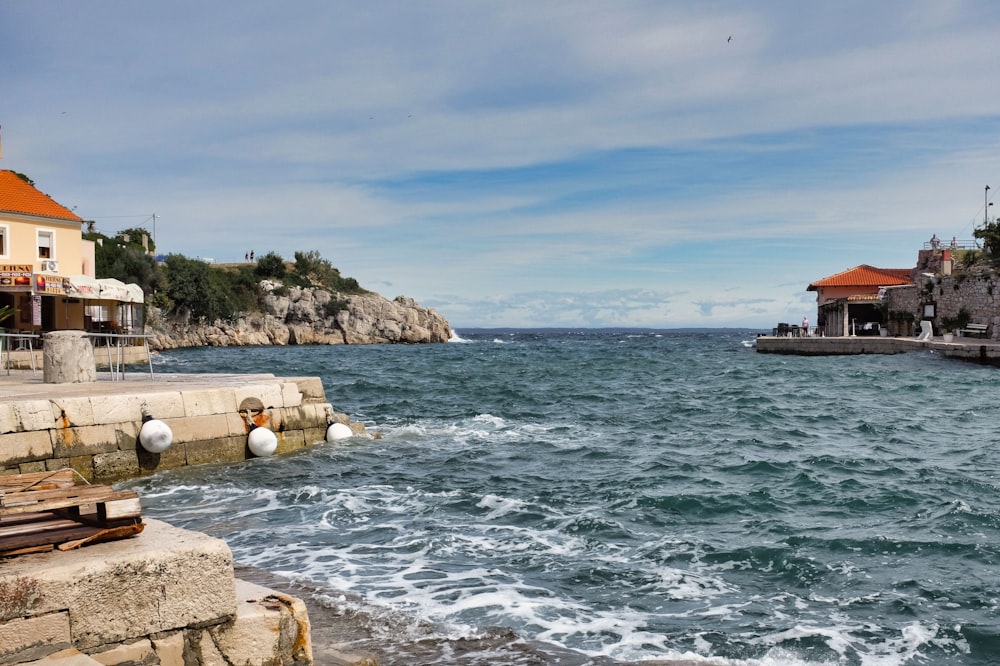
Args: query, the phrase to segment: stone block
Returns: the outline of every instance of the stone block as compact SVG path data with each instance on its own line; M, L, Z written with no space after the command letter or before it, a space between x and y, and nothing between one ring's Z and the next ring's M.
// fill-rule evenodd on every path
M229 663L237 664L292 663L312 663L312 652L309 631L310 626L305 607L301 601L249 582L236 580L237 614L233 622L210 629L216 645Z
M69 457L90 454L107 453L118 449L118 435L115 427L109 424L90 426L51 429L51 444L54 457Z
M281 385L275 383L271 384L257 384L234 388L234 396L237 407L247 398L258 398L265 408L274 408L282 406L282 396Z
M20 463L18 467L21 474L25 474L45 472L46 470L46 466L45 461L36 461L34 462Z
M237 611L231 551L223 541L194 532L178 529L160 521L146 519L144 531L137 537L92 545L78 550L27 555L5 561L0 577L29 577L39 581L41 594L33 610L37 613L68 609L71 640L78 650L125 642L152 635L178 631L190 626L206 627L231 620Z
M190 442L186 444L187 460L187 465L194 465L225 462L235 462L245 460L252 455L247 453L246 436L235 436L206 441Z
M314 404L303 404L296 407L286 408L281 411L281 417L285 428L301 430L307 428L325 426L327 422L327 413L324 405L312 403Z
M325 443L327 426L325 424L321 427L307 428L302 431L306 446L313 446L318 444Z
M101 664L87 655L78 651L74 648L68 648L51 654L40 660L22 663L21 666L101 666Z
M187 417L172 419L163 419L164 423L170 428L173 434L173 442L180 443L209 440L226 437L241 432L232 433L230 420L226 414L215 414L195 417Z
M327 402L321 379L318 377L301 377L288 379L296 384L304 402Z
M184 400L181 392L164 392L160 393L143 394L142 401L152 417L157 419L178 418L185 415L185 409Z
M184 391L182 395L185 417L194 417L223 414L237 411L238 402L231 388L220 388L218 389L205 389Z
M14 409L14 403L4 402L0 404L0 434L2 434L19 431L21 427L20 421Z
M306 442L301 430L290 430L276 433L278 442L276 453L283 454L295 451L306 447Z
M81 456L71 456L69 459L69 466L88 482L92 483L94 480L93 459L93 455L83 455Z
M136 452L132 451L115 451L93 455L93 475L95 480L102 483L107 483L139 476L140 469Z
M38 659L71 646L70 619L68 611L62 611L11 620L5 623L0 623L0 663L11 664L30 659Z
M226 415L228 426L229 434L234 435L247 434L250 429L247 422L241 414L237 413L230 413Z
M291 407L296 407L302 404L303 400L303 396L297 384L293 382L286 382L281 384L282 400L281 406L286 408Z
M90 654L92 659L105 666L114 666L120 664L138 664L149 663L156 656L151 641L145 638L134 642L121 644L110 649Z
M18 432L0 435L0 465L8 467L21 463L47 459L53 457L53 449L49 431Z
M94 415L91 398L87 397L67 397L50 400L53 427L90 426L95 424Z
M187 458L186 443L172 443L167 450L157 454L148 452L140 446L135 449L140 469L149 472L180 468L187 465Z
M162 638L154 638L152 642L159 661L160 666L185 666L184 659L184 653L185 641L183 632L178 632Z
M95 424L114 424L127 421L142 421L141 405L143 401L140 395L94 395L88 398L91 405L91 412Z
M45 461L45 465L46 471L54 471L64 469L70 467L70 458L52 458Z
M31 431L46 430L57 425L52 413L51 404L48 400L25 400L12 403L12 409L19 426L16 430L25 431Z

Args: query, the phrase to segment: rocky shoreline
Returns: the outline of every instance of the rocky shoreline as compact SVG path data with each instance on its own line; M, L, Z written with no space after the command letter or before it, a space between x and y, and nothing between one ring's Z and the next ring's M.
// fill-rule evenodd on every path
M389 300L379 294L343 295L316 288L285 288L265 282L266 295L262 300L263 310L259 312L243 312L226 321L198 322L184 316L169 317L153 306L148 306L146 331L151 335L149 343L152 350L162 350L186 347L211 346L375 344L411 344L447 342L452 336L452 330L447 320L431 308L425 308L411 298L402 296Z

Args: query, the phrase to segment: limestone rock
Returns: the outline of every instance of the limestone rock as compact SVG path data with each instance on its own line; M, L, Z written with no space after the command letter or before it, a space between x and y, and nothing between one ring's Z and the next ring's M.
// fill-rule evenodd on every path
M243 313L232 321L194 322L182 319L167 320L154 307L150 306L150 348L156 350L196 346L224 346L310 344L323 345L341 344L426 343L446 342L453 336L449 323L432 309L422 307L411 298L401 296L391 301L378 294L351 295L333 294L322 289L291 287L282 296L274 293L278 285L268 283L263 286L266 294L262 300L264 312Z

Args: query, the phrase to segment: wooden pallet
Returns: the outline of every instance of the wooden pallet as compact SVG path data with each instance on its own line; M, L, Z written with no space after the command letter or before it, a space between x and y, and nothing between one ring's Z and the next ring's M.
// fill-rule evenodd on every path
M141 504L135 491L116 491L110 487L97 485L73 486L73 470L62 471L0 477L0 557L52 550L70 550L87 544L132 536L142 531Z

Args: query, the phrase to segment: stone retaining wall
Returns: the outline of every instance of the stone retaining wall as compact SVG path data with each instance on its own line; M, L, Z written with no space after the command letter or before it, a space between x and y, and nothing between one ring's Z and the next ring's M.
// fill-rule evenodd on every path
M239 461L254 457L247 447L247 435L254 426L267 426L278 436L278 454L303 448L324 441L328 423L337 421L349 424L356 433L365 431L362 425L350 423L345 415L335 413L327 401L319 378L255 379L234 386L185 387L174 384L158 388L155 381L147 383L143 392L130 391L128 383L98 382L104 390L82 395L53 395L47 398L0 401L0 474L13 474L72 468L89 482L107 483L188 465ZM146 414L167 424L173 432L173 444L160 454L149 453L138 444L139 432ZM75 384L84 392L87 385Z
M136 537L85 547L79 550L26 555L5 560L0 571L0 591L5 595L0 607L0 664L76 664L188 666L240 665L267 666L278 664L307 666L313 663L308 614L301 600L235 578L231 551L224 541L148 519L145 530Z

